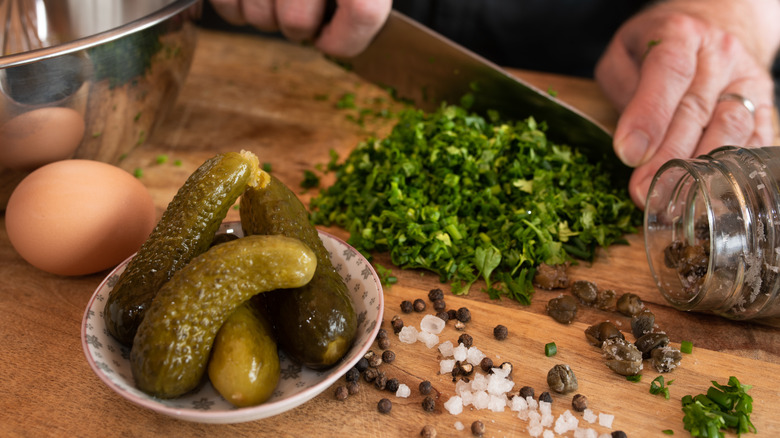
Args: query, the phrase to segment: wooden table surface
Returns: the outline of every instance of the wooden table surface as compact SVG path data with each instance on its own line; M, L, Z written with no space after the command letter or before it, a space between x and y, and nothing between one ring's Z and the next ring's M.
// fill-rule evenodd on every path
M364 383L359 393L342 402L334 398L334 386L300 407L271 418L233 425L208 425L172 419L126 401L101 382L87 364L81 345L82 318L89 299L106 273L74 278L51 276L28 265L13 251L0 219L0 436L416 436L426 423L435 427L441 436L470 436L469 430L457 431L454 424L483 420L489 436L526 436L527 423L508 410L500 413L468 409L454 417L441 406L455 392L451 377L438 374L438 352L421 344L407 345L390 336L397 360L381 369L412 388L412 396L403 400ZM655 314L657 325L668 333L674 345L685 339L693 342L694 350L666 379L675 379L669 401L648 392L650 382L658 373L646 368L642 382L632 383L606 369L598 349L587 344L582 331L590 325L607 319L618 322L630 334L629 319L614 312L583 308L572 325L559 325L543 313L547 301L561 292L537 291L530 306L491 300L475 286L468 297L454 297L435 275L392 269L399 282L385 290L385 328L399 311L400 301L426 297L428 289L444 286L448 307L470 307L473 318L467 329L480 349L495 360L513 362L515 390L527 384L545 392L547 371L556 363L568 363L574 370L593 411L616 415L612 430L625 430L629 436L666 436L660 431L671 428L677 436L685 436L680 405L682 395L706 391L712 379L724 383L733 375L754 386L754 422L761 436L780 436L780 419L776 414L780 392L780 331L754 323L736 323L712 316L679 312L670 308L656 290L646 262L642 235L630 235L629 244L600 251L594 264L582 263L570 269L570 278L593 280L599 287L638 294ZM298 187L305 171L328 162L331 148L344 158L355 145L370 135L384 135L391 127L391 120L369 117L361 124L355 123L356 110L336 109L336 104L345 93L355 93L358 107L390 106L383 91L332 64L315 51L274 39L202 31L191 72L174 110L150 139L119 164L129 171L140 168L160 214L191 171L208 158L221 151L248 149L273 166L273 172L291 187ZM516 72L542 89L555 89L561 98L612 128L617 116L592 81L530 72ZM435 412L424 412L417 386L423 380L432 381L437 399ZM571 396L554 395L553 414L558 415L571 407ZM493 339L492 329L498 323L509 327L509 339L500 342ZM387 396L395 403L389 415L377 413L377 400ZM543 344L553 341L558 344L558 356L544 357ZM459 335L449 323L441 339L456 341ZM419 325L422 314L402 315L407 324ZM383 266L393 268L387 257L380 254L374 259ZM171 157L167 164L154 164L160 153ZM581 426L609 432L606 428L580 421ZM231 211L228 219L237 220L237 212ZM344 230L329 229L344 238ZM311 192L300 195L306 203Z

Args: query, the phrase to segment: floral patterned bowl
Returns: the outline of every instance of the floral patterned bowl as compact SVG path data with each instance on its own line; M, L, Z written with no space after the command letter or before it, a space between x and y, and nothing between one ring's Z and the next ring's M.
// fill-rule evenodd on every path
M130 349L120 344L107 332L103 317L104 306L109 293L119 276L125 269L129 259L115 268L99 286L90 301L84 315L82 325L82 346L88 362L98 377L110 388L129 401L163 414L183 420L205 423L236 423L256 420L279 414L302 404L316 396L329 387L350 369L369 349L378 332L383 314L383 291L379 278L370 263L356 250L338 238L321 231L320 237L331 255L332 262L347 284L358 318L358 333L353 345L344 358L330 369L317 371L303 367L290 359L280 349L281 378L272 398L263 404L254 407L236 408L220 396L207 380L195 390L179 398L168 400L158 399L146 394L135 387L130 367L129 355ZM243 235L239 222L227 222L222 224L221 232Z

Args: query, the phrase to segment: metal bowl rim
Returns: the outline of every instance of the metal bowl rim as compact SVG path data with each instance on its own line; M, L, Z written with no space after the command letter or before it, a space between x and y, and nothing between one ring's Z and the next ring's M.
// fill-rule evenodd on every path
M162 8L145 16L109 30L68 42L30 51L0 57L0 69L17 66L76 52L97 46L145 29L160 23L196 4L202 0L175 0Z

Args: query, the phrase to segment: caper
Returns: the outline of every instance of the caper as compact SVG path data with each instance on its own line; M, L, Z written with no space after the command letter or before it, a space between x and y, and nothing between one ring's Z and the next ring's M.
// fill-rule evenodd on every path
M606 340L616 338L624 339L623 333L612 323L608 321L605 321L591 326L584 332L589 343L597 347L601 347Z
M550 290L563 288L567 287L569 281L566 272L567 265L563 264L555 265L550 265L543 263L538 266L533 281L534 286L543 289Z
M598 290L595 306L602 310L611 310L615 308L617 299L615 291L611 289L607 289L603 290Z
M606 361L606 365L615 372L625 376L638 374L642 369L642 353L632 344L624 339L614 338L605 341L601 348Z
M640 297L635 294L631 293L624 293L618 300L616 305L617 311L626 316L633 316L638 314L644 309L644 305Z
M640 338L644 335L652 332L654 328L655 321L655 317L653 313L647 310L645 310L636 315L632 317L631 324L632 333L636 339Z
M567 364L557 364L548 372L547 379L547 383L552 390L558 393L567 393L578 389L578 383L575 374Z
M582 280L578 280L573 283L571 289L572 294L580 300L580 302L586 305L591 305L595 303L597 299L598 289L594 283L587 281Z
M649 359L653 350L668 345L669 341L669 337L663 333L655 332L657 333L649 333L642 336L634 342L638 350L642 352L643 359Z
M653 366L658 372L663 373L669 372L678 366L682 358L682 353L678 350L669 346L654 349L651 354L651 361Z
M576 299L569 295L564 295L550 300L547 305L547 314L560 323L568 324L572 322L576 316L578 307Z

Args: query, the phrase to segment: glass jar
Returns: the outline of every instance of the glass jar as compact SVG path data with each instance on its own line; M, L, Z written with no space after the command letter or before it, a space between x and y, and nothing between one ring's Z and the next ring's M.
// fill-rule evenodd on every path
M685 160L676 159L665 164L656 174L650 188L645 209L644 227L646 250L651 272L661 292L668 302L678 309L713 313L734 320L756 319L760 322L776 325L780 322L780 195L780 146L747 149L727 146L697 158Z

